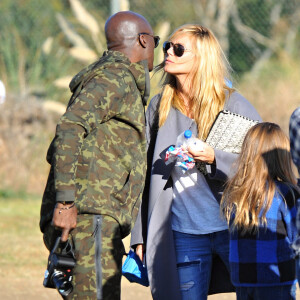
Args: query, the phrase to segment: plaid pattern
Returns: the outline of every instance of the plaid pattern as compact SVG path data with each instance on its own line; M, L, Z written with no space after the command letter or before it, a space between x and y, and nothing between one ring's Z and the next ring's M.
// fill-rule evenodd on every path
M300 200L298 200L298 208L296 220L296 224L298 233L298 235L297 239L293 242L292 247L294 249L295 253L295 257L296 257L300 258Z
M292 114L290 118L289 127L290 144L291 148L291 154L294 162L298 169L300 175L300 107L298 107Z
M232 283L236 286L274 286L291 284L296 281L294 253L291 248L291 244L296 238L296 202L300 197L298 193L282 183L277 183L277 187L281 193L276 192L271 206L266 215L267 219L267 225L259 227L258 233L250 232L242 235L240 230L235 230L230 232L230 254L229 258ZM286 203L283 199L280 193L284 196Z

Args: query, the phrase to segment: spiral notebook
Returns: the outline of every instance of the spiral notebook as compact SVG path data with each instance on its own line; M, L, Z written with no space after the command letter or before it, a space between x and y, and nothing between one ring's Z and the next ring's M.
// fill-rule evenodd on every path
M226 110L221 110L217 116L211 128L207 138L205 142L209 144L212 148L221 150L227 152L238 154L241 152L242 143L243 143L245 136L250 128L260 122L257 120L253 120L233 112ZM196 162L196 166L202 173L206 174L205 163Z

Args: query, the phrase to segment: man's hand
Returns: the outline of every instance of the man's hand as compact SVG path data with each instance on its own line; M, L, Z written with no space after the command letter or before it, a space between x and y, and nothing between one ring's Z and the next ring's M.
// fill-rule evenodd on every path
M136 247L135 251L139 258L140 258L141 262L143 262L144 255L145 251L145 247L144 244L138 244Z
M63 205L62 203L57 203L54 209L54 212L52 221L52 225L57 228L61 229L62 231L61 241L63 242L67 241L68 237L70 231L76 227L77 223L77 209L75 205L75 203L67 204Z

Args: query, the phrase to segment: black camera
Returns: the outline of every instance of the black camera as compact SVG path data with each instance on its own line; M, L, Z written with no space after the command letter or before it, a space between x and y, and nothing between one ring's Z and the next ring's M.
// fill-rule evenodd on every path
M48 261L47 269L45 272L44 279L43 283L44 287L51 288L56 288L62 296L67 296L71 293L73 289L72 280L73 269L76 263L76 262L72 246L69 241L65 242L61 242L60 237L58 237L55 243L54 247L49 256Z

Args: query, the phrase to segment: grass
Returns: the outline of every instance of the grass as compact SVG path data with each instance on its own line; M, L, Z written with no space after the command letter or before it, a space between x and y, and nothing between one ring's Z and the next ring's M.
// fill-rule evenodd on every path
M45 289L42 284L43 280L44 272L46 270L47 260L49 254L43 243L42 234L39 229L39 217L41 201L41 197L33 196L26 194L9 191L0 190L0 238L1 242L0 253L0 286L5 287L0 290L0 299L11 300L38 300L49 299L53 300L61 298L55 289ZM149 289L136 284L131 284L126 280L122 280L122 300L129 300L138 295L137 299L151 300ZM127 251L129 246L129 240L127 237L124 241Z
M11 300L57 300L61 298L55 289L47 289L43 287L42 283L49 253L43 243L42 235L39 229L39 217L41 201L41 197L33 196L23 193L18 193L8 190L9 191L0 190L0 238L1 242L0 253L0 286L5 288L0 289L0 299ZM151 300L149 289L136 284L130 284L125 278L122 282L122 300L135 299ZM127 237L124 241L127 251L129 246L129 240Z
M4 299L8 300L13 299L60 299L55 290L45 289L42 284L44 272L46 268L48 253L43 244L41 232L39 230L39 223L40 197L27 195L23 197L3 197L3 193L0 193L0 238L1 242L0 253L0 278L1 286L6 288L0 290L0 299Z
M31 196L27 194L25 197L7 198L0 195L0 238L1 242L0 253L0 285L5 288L0 289L0 299L11 300L58 300L61 298L55 289L45 289L42 284L44 272L47 264L48 252L43 244L42 235L39 229L39 213L41 201L39 196ZM149 289L137 284L132 284L123 278L122 283L122 300L139 299L148 300L152 299L150 293ZM208 300L235 300L235 293L208 296ZM125 238L124 243L127 251L129 247L129 238ZM297 300L300 295L297 293Z
M253 104L265 122L266 121L273 122L279 124L284 131L288 134L288 127L290 115L300 104L300 92L299 88L300 76L299 70L300 64L300 60L286 58L279 61L271 61L264 67L261 73L258 77L245 76L238 86L239 91Z
M30 270L31 275L37 275L40 271L40 266L42 265L46 266L46 251L43 246L42 235L39 230L38 224L39 220L39 210L40 200L36 198L26 199L16 198L18 199L6 199L2 198L0 201L0 213L1 217L0 222L0 238L2 242L0 250L0 279L5 273L5 277L10 276L21 278L28 275L26 270Z

